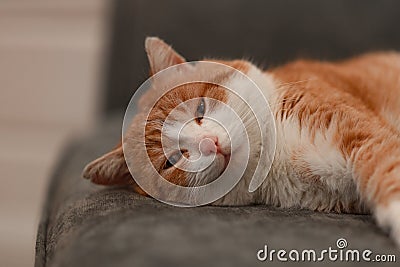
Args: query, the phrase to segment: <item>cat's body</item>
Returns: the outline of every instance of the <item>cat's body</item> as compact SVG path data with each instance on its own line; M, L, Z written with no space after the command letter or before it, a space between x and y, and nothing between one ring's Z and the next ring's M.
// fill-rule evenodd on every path
M374 53L335 63L312 61L296 61L275 69L263 71L246 61L218 61L241 71L256 83L269 103L276 128L276 153L270 172L260 187L253 193L248 191L252 171L247 172L233 190L212 204L219 205L236 205L265 204L283 207L295 207L321 211L361 213L372 212L381 226L390 228L396 241L400 243L400 53ZM161 153L159 122L164 120L174 106L191 98L212 98L237 108L241 113L239 100L220 88L200 86L176 89L172 96L160 101L147 120L146 141L151 146L150 157L160 174L169 181L185 186L200 184L196 179L172 166L166 166L166 156ZM132 180L127 169L121 146L85 167L84 176L97 183L104 184L131 183L137 191L144 193ZM190 140L197 140L203 130L216 136L215 151L220 156L211 169L199 176L203 179L218 178L233 150L227 150L221 131L204 120L202 124L189 124L190 130L187 134L188 143L182 154L193 156ZM152 74L171 66L185 62L183 58L159 39L151 38L146 41ZM248 169L253 169L260 149L257 145L261 142L254 133ZM227 73L219 77L227 87L240 86L241 81L234 75ZM150 91L140 102L144 108L152 97ZM138 115L133 124L137 125L145 122L144 117ZM208 112L218 115L224 111L217 106ZM253 94L250 90L243 95L251 104ZM132 127L128 140L136 136L136 127ZM148 175L148 169L144 166L137 166L144 175ZM250 118L246 123L252 136L252 122ZM136 152L124 156L128 159L138 156ZM195 114L199 107L187 107ZM171 132L179 123L167 126ZM271 127L266 121L261 127Z
M276 119L277 135L277 149L274 162L268 177L253 199L254 202L284 207L300 207L323 211L350 212L364 213L369 209L356 193L358 185L354 181L358 171L355 165L361 149L372 150L368 135L381 134L375 145L385 147L386 141L389 145L381 155L376 151L369 151L381 160L399 153L400 146L394 146L392 138L400 135L400 53L375 53L336 63L299 60L278 68L261 73L252 65L247 73L258 85L268 99ZM366 170L373 172L377 164L365 164L372 170ZM221 199L221 203L228 204L236 200ZM398 162L395 158L393 162L385 162L391 166Z

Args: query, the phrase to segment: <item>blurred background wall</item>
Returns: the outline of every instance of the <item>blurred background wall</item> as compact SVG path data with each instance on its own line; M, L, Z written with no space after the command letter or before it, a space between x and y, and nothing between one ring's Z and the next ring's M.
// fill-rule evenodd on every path
M45 196L46 182L65 142L71 135L84 132L90 128L98 119L99 85L103 80L103 61L108 31L107 30L109 0L0 0L0 183L0 266L33 266L35 237L42 203Z

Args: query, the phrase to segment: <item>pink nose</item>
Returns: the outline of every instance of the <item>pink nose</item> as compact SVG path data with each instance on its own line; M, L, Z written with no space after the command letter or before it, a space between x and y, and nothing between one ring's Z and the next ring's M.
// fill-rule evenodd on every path
M217 153L218 149L217 144L218 141L216 137L205 137L200 141L199 148L201 153L205 155L208 155Z

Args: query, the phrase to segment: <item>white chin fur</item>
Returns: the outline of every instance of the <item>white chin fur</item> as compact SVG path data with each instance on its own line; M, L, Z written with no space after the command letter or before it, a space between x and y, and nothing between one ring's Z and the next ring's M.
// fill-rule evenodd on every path
M377 206L375 216L376 214L376 219L379 225L385 229L389 230L392 237L400 248L400 200L394 200L396 201L392 201L387 205L386 206L382 205Z

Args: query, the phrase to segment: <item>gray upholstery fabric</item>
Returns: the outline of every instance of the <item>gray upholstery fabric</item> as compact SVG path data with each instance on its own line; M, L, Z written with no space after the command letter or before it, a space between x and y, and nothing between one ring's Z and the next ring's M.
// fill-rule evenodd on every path
M313 248L317 250L330 247L336 248L335 241L341 237L346 238L350 248L371 249L374 253L395 254L400 259L394 244L374 223L370 215L330 214L319 213L303 210L282 210L265 206L237 207L218 207L178 208L169 206L139 195L121 187L107 188L91 184L80 176L83 167L88 162L105 152L116 143L120 135L120 126L122 115L107 120L90 136L74 141L65 152L54 174L37 239L36 267L89 266L265 266L271 262L257 262L256 253L266 244L272 249ZM324 264L341 266L345 263L325 261ZM396 266L386 263L375 266ZM302 262L299 266L308 266L311 264Z
M189 60L196 60L206 57L229 58L248 58L266 68L300 57L309 57L321 59L337 59L372 50L400 49L400 33L397 25L400 25L400 1L394 0L335 0L331 1L307 0L208 0L195 1L174 0L115 0L115 9L111 51L107 67L109 71L105 85L105 111L116 110L124 111L133 91L147 78L147 60L144 50L144 38L149 35L159 36L172 45Z

